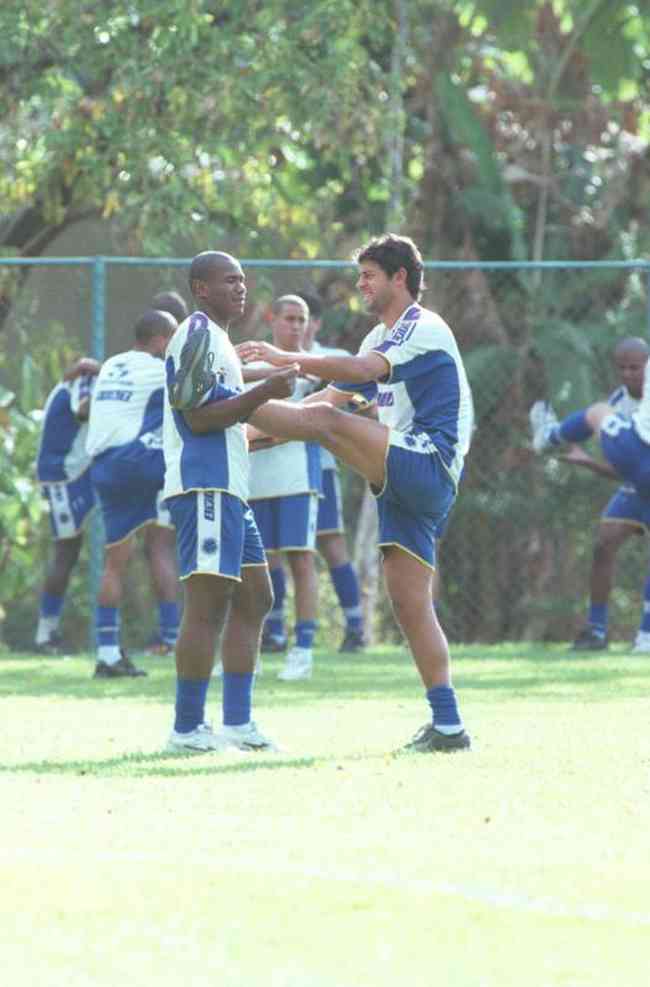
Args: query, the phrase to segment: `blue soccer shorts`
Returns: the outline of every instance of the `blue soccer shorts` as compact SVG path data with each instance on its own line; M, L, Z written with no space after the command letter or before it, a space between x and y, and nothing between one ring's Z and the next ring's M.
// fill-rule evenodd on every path
M601 421L600 432L600 443L603 454L610 464L626 482L634 487L641 498L650 500L650 445L642 440L634 428L633 421L618 414L611 414Z
M305 493L292 495L258 499L250 502L264 546L267 551L315 551L316 535L316 526L319 498L317 494Z
M456 496L456 489L438 453L418 452L390 444L387 451L385 484L380 492L375 492L379 518L379 548L398 546L430 568L435 568L436 556L436 540L442 535Z
M601 522L611 522L627 524L637 529L639 533L647 533L650 529L650 500L642 498L633 487L623 486L616 491L606 506L601 516Z
M66 482L42 483L41 488L42 494L49 504L49 516L52 533L55 540L73 539L79 536L91 511L95 505L95 496L91 479L91 471L88 469L74 480Z
M204 491L193 491L168 498L166 502L175 527L180 580L184 580L195 574L207 574L240 581L242 567L267 564L264 549L253 513L249 506L238 498L226 492L208 490Z
M319 499L317 521L317 536L322 534L343 533L344 527L341 486L337 468L324 468L322 472L322 495Z
M117 453L111 450L94 458L92 466L92 478L100 503L105 530L107 546L117 544L127 539L142 526L153 523L169 526L170 522L166 507L162 503L161 492L164 480L164 461L162 449L144 448L140 442L126 454L121 450Z

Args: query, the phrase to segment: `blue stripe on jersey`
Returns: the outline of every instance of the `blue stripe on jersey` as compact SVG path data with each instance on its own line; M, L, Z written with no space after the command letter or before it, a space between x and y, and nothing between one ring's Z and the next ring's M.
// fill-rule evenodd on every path
M311 490L322 492L321 450L319 444L308 442L306 444L308 483Z
M163 416L163 406L164 390L162 387L153 391L149 397L146 404L140 429L138 435L142 435L146 433L158 431L162 428Z
M226 432L223 430L202 434L193 433L181 412L172 410L174 422L183 442L180 460L181 481L184 490L201 489L222 489L227 491L229 487L229 465Z
M446 351L435 351L418 357L406 364L395 366L393 380L401 370L408 373L402 374L408 395L414 409L413 426L415 430L420 429L430 435L446 464L450 464L454 456L459 437L458 430L460 402L460 391L456 363ZM415 363L427 368L425 372L413 377L408 371Z
M64 460L70 450L79 431L81 424L71 410L70 395L69 389L63 385L54 396L47 409L42 429L42 436L37 461L37 473L39 480L53 482L68 480L64 467Z

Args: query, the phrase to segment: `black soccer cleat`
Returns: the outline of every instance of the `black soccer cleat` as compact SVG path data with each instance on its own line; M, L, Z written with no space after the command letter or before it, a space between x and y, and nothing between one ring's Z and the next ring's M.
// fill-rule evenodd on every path
M136 667L123 651L122 656L118 662L111 665L100 660L96 664L93 678L103 678L107 679L121 677L141 677L149 674L144 670Z
M450 735L438 731L433 724L429 723L419 729L410 742L400 749L400 752L409 753L455 752L470 749L472 740L465 730Z
M572 644L571 650L576 651L600 651L607 650L609 645L608 635L599 633L591 626L587 625L580 633Z
M287 650L288 642L287 637L280 637L271 634L263 633L260 646L260 652L267 654L278 654L283 653Z
M170 405L176 410L187 410L197 407L201 400L216 382L216 375L211 369L213 355L209 352L210 338L210 329L206 326L201 326L189 335L181 351L179 365L170 395Z
M339 648L339 653L357 653L364 650L366 644L362 630L354 630L348 629Z
M44 656L59 657L65 656L73 654L73 648L67 644L57 632L51 634L47 641L34 646L33 650L35 654Z

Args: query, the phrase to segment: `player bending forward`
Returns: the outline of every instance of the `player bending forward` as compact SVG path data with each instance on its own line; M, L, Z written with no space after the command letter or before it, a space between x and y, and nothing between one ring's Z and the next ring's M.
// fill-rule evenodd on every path
M450 673L450 657L447 642L432 604L432 581L435 562L435 541L453 505L465 455L469 446L471 423L471 395L463 364L454 336L440 316L417 303L422 289L423 264L418 249L409 238L389 234L371 241L355 255L359 271L357 285L370 312L381 320L363 341L357 356L316 355L283 352L264 342L250 342L237 348L243 359L263 359L280 367L297 364L301 371L336 383L298 405L274 401L258 409L249 419L257 429L283 440L315 440L367 479L377 499L379 518L379 545L382 550L386 587L398 622L407 639L426 691L432 717L403 749L413 751L454 751L470 748L470 738L463 726ZM357 417L335 407L347 403L351 392L377 398L379 421Z

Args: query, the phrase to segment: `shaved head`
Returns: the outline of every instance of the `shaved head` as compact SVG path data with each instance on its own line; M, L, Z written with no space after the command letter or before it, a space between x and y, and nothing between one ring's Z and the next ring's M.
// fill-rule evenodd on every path
M218 270L230 267L235 267L239 268L239 262L231 255L227 253L218 251L203 251L194 257L191 263L189 274L189 280L190 288L194 295L194 290L193 285L195 281L207 281L212 273Z
M642 354L647 356L650 352L650 347L646 341L640 337L627 337L617 343L614 349L614 356L618 356L634 354Z

